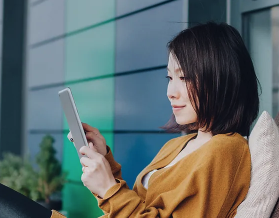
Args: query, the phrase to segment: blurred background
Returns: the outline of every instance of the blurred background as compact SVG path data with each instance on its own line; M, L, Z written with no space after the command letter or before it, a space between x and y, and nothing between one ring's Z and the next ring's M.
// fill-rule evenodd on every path
M70 218L80 217L88 218L98 217L103 214L94 197L82 183L80 179L82 171L74 145L66 138L69 130L58 96L58 91L67 87L71 88L81 120L99 129L104 136L116 159L122 166L122 174L131 189L137 176L144 167L148 165L160 148L170 139L181 134L163 133L159 127L165 124L169 119L172 111L166 95L167 81L165 77L167 73L166 68L168 60L166 44L181 30L207 21L226 22L238 29L244 39L253 60L257 75L262 87L259 116L264 109L274 117L279 110L279 0L109 0L0 0L0 141L0 160L4 161L4 154L10 152L20 158L27 158L35 170L42 169L54 161L63 171L67 172L67 182L52 192L60 193L57 198L63 202L60 210ZM39 160L49 153L51 158L42 164ZM28 190L34 200L39 200L38 193ZM18 182L31 177L26 173L26 177L16 177ZM6 176L15 180L11 172ZM32 186L32 180L25 188Z

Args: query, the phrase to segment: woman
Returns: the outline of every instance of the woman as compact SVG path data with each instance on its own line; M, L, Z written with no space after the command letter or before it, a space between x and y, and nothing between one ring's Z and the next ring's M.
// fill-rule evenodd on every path
M103 138L98 130L84 123L83 124L90 147L82 147L79 152L88 156L81 158L83 169L82 182L97 198L99 207L105 212L104 217L155 217L221 217L234 217L237 211L237 207L244 199L248 191L250 180L251 161L247 140L242 136L248 136L250 127L258 114L259 104L257 80L251 59L238 32L232 27L226 24L207 23L183 31L168 43L169 52L168 77L169 81L167 95L173 109L174 119L167 125L168 129L184 130L190 134L173 139L166 143L153 160L137 177L133 190L130 190L121 176L121 166L115 162L112 155Z
M244 199L248 191L250 182L251 160L247 140L242 136L249 136L251 125L258 115L259 105L257 80L251 59L240 35L234 28L226 24L217 24L212 22L183 30L168 43L169 54L168 69L168 86L167 95L173 110L173 115L169 123L163 128L173 131L184 131L189 134L172 139L166 143L152 161L138 176L132 190L127 185L121 174L121 166L113 158L111 151L104 138L97 129L82 122L90 146L80 148L80 153L88 156L80 158L83 173L81 179L83 183L93 194L96 198L99 206L105 213L104 217L124 218L131 217L152 218L158 217L165 218L169 217L178 218L182 217L197 218L207 217L214 218L234 217L237 212L237 207ZM56 211L52 211L52 218L61 217ZM67 137L71 138L70 132Z

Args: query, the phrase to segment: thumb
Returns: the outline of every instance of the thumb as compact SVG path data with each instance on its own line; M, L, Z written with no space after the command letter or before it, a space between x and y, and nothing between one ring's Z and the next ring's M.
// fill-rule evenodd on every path
M97 150L94 146L92 142L89 143L89 148L95 151L96 153L97 151Z

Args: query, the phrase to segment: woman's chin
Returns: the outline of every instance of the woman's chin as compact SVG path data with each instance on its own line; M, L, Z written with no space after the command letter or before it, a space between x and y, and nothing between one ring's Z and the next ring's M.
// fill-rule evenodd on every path
M184 119L182 119L176 118L176 123L180 125L185 125L189 123L190 122L188 122Z
M194 121L183 118L175 117L176 121L176 123L180 125L184 125L192 123L196 122L193 120Z

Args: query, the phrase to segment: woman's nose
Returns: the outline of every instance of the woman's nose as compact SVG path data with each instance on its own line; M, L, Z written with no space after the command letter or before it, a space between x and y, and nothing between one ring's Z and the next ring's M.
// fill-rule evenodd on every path
M173 83L169 83L167 91L167 97L170 99L179 98L179 91L177 86Z

